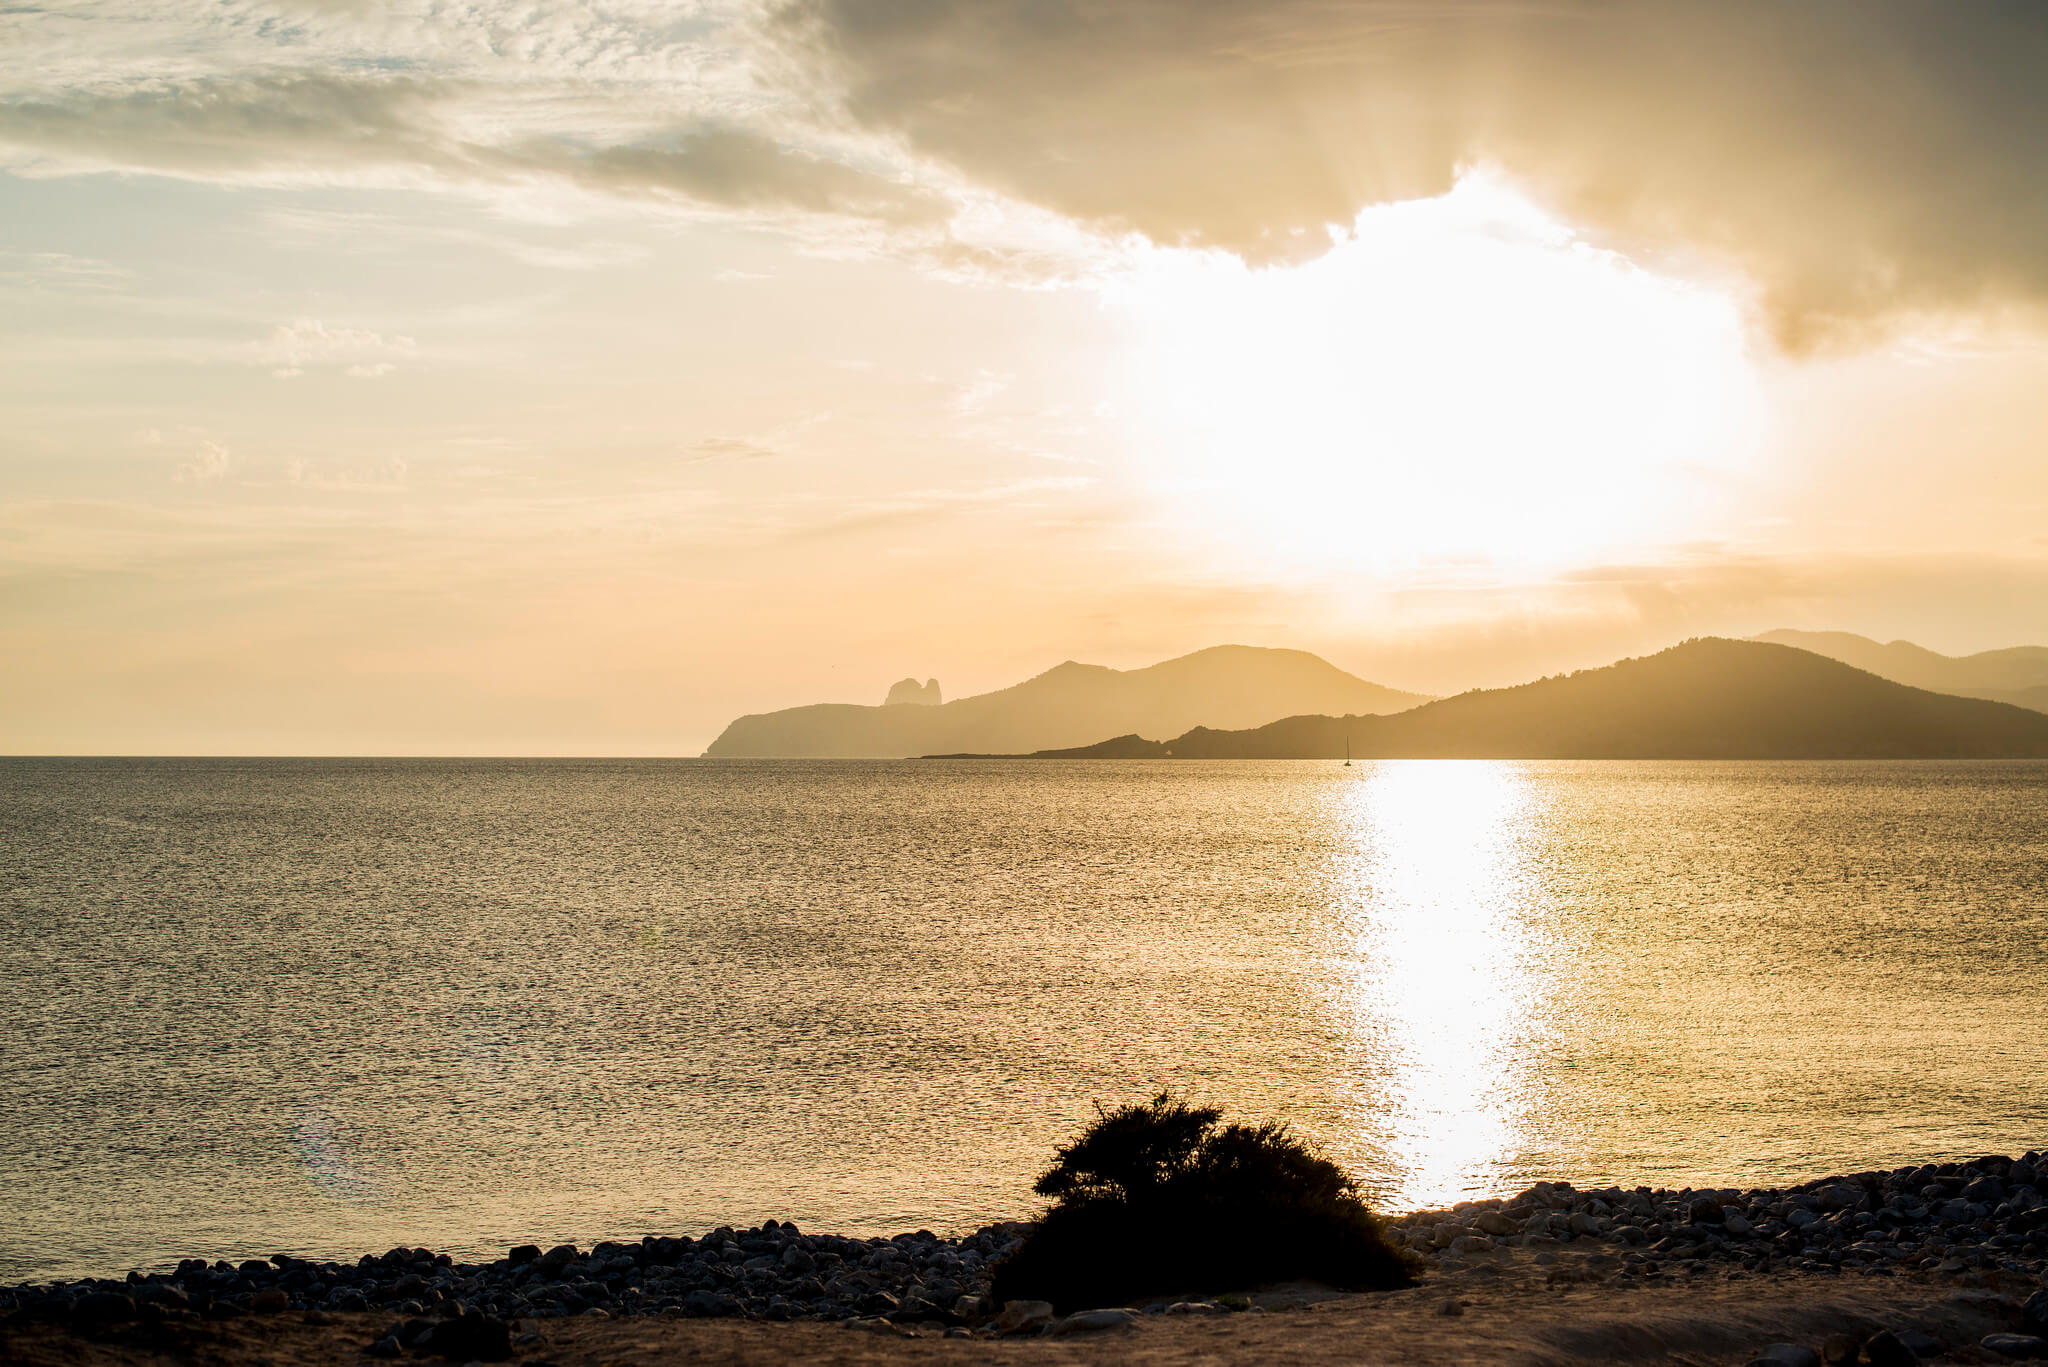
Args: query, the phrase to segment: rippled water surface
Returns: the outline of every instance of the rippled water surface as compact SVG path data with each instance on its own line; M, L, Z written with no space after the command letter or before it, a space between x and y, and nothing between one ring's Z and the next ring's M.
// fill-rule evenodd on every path
M2048 764L1206 763L0 761L0 1278L115 1271L191 1256L346 1255L402 1244L459 1252L783 1218L848 1232L957 1229L1028 1210L1030 1177L1093 1106L1170 1085L1254 1116L1292 1119L1396 1207L1506 1190L1535 1180L1743 1183L2048 1144Z

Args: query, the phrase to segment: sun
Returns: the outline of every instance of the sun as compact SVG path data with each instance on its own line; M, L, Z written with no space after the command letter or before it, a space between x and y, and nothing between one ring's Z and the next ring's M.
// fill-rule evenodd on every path
M1315 572L1474 563L1552 569L1712 535L1734 484L1761 447L1760 398L1739 300L1721 289L1657 274L1584 242L1497 176L1473 173L1442 197L1367 210L1328 252L1301 266L1256 269L1227 254L1154 248L1108 293L1131 330L1115 406L1142 483L1176 522L1269 566Z

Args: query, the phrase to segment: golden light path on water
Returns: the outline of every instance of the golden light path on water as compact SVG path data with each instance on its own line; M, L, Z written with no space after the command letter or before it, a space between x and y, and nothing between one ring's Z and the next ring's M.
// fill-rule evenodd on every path
M1339 815L1353 839L1348 875L1339 882L1343 931L1350 944L1335 1006L1351 1018L1358 1057L1354 1075L1376 1079L1370 1093L1356 1097L1355 1122L1377 1136L1391 1185L1381 1195L1396 1210L1441 1205L1489 1188L1522 1140L1519 1112L1533 1065L1529 1047L1539 1032L1544 982L1530 944L1527 814L1534 800L1525 776L1511 764L1481 761L1376 762L1342 792Z

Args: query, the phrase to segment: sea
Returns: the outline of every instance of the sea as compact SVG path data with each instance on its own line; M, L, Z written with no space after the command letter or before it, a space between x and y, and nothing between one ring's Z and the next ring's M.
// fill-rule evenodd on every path
M463 1255L784 1220L821 1232L960 1231L1033 1212L1032 1179L1095 1111L1170 1090L1248 1120L1283 1120L1346 1167L1382 1208L1405 1211L1566 1179L1581 1186L1761 1186L1900 1164L2048 1147L2048 763L697 761L0 759L0 1281L117 1274L194 1257L354 1257L402 1245Z

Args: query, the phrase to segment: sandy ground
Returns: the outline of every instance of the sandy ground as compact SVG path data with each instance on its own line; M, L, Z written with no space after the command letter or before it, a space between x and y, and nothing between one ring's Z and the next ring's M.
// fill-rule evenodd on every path
M667 1363L972 1364L1131 1364L1184 1367L1200 1364L1456 1364L1676 1363L1689 1367L1739 1367L1771 1343L1789 1342L1820 1350L1830 1335L1918 1329L1947 1344L1943 1363L2005 1362L1976 1345L1984 1334L2016 1327L2018 1303L2039 1285L2010 1275L1977 1274L1965 1281L1917 1277L1707 1275L1666 1285L1624 1285L1569 1255L1543 1267L1515 1252L1488 1266L1430 1278L1417 1289L1353 1296L1296 1286L1258 1295L1253 1311L1211 1316L1144 1316L1128 1327L1062 1338L946 1338L938 1330L862 1324L580 1318L520 1322L541 1335L514 1350L522 1367L660 1367ZM236 1367L370 1366L363 1350L394 1320L389 1314L312 1317L291 1313L221 1322L178 1320L79 1334L55 1325L0 1321L0 1362L25 1367L127 1363Z

